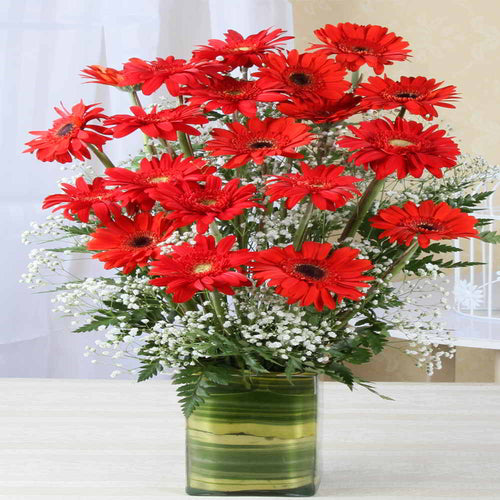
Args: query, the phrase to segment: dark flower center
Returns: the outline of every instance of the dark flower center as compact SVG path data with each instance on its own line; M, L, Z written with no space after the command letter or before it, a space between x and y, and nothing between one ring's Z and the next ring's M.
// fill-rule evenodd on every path
M310 76L310 75L303 73L294 73L290 74L289 79L294 83L298 85L304 86L310 84L312 80Z
M433 231L437 228L433 225L429 223L421 223L416 225L416 228L419 230Z
M150 236L143 235L139 235L132 238L129 244L131 246L137 248L145 247L151 244L153 240Z
M357 46L353 46L351 50L356 53L364 53L369 52L369 49L367 47Z
M62 127L57 131L56 135L60 136L64 136L69 134L73 130L74 126L72 123L68 123Z
M418 94L409 92L402 92L395 94L395 97L409 99L414 99L418 97Z
M308 278L318 280L324 277L326 274L325 270L318 266L310 264L300 264L295 267L296 272L305 276Z
M260 149L273 147L273 143L270 141L257 141L250 144L249 147L255 149Z

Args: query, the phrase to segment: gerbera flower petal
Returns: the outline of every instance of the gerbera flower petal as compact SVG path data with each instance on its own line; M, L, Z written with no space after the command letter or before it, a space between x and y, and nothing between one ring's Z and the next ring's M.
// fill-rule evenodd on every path
M211 79L204 84L189 85L182 90L183 95L189 95L189 104L199 106L204 106L206 112L219 108L226 114L230 114L236 111L239 111L246 116L251 117L256 115L256 103L262 101L268 102L285 100L286 96L278 92L273 85L251 80L241 80L226 76L226 77L215 79Z
M141 129L145 134L155 138L162 138L168 140L177 140L176 131L179 130L189 134L199 135L199 131L187 125L190 124L204 124L209 121L201 112L199 108L185 105L182 105L175 108L157 111L157 106L153 106L151 112L147 113L141 108L136 106L131 107L132 115L115 115L110 117L106 120L105 124L112 127L112 132L114 137L119 138L128 135L138 129Z
M246 250L230 251L236 240L235 236L228 236L222 239L216 244L213 236L197 235L194 245L187 243L172 248L169 254L159 256L158 260L152 263L150 274L158 277L151 280L150 284L166 287L165 293L173 293L173 301L177 303L190 300L194 294L205 289L210 290L217 290L230 296L235 292L231 287L251 286L251 281L240 271L239 266L248 262L251 258L251 254Z
M375 278L362 274L373 267L369 260L357 258L359 251L348 247L333 250L329 243L320 243L309 241L304 243L301 251L294 250L293 245L284 248L274 247L257 253L253 262L250 266L258 285L268 282L269 286L276 287L276 293L287 298L290 304L298 302L302 306L314 305L317 310L321 311L324 307L333 309L345 298L358 301L364 294L357 289L369 286L366 282Z
M236 122L227 124L230 130L216 128L212 132L213 139L206 143L205 148L215 156L233 155L234 157L224 165L224 168L236 168L245 164L251 159L258 164L262 163L267 156L284 156L294 158L302 158L301 154L294 151L297 147L310 143L314 137L310 132L310 127L304 124L297 123L293 118L267 118L261 121L257 118L250 118L246 126Z
M60 163L66 163L71 162L73 157L82 160L91 158L87 145L92 144L102 151L102 147L110 138L105 136L112 134L105 127L93 128L99 133L88 133L89 121L107 119L106 115L102 114L103 109L96 104L86 105L82 101L73 106L71 112L63 108L53 108L61 117L53 122L52 127L46 131L31 131L30 134L39 136L25 144L30 147L23 152L36 152L37 158L41 161L56 161Z
M346 93L339 99L329 99L317 96L308 96L307 100L294 99L279 104L278 108L280 112L293 118L313 121L315 123L331 123L344 120L357 113L363 111L367 108L361 105L362 98L351 93Z
M351 71L357 71L362 65L366 64L373 68L376 74L381 74L387 65L392 65L394 61L403 61L407 59L409 54L408 43L393 33L389 33L387 28L375 25L361 25L350 23L340 23L334 26L329 24L313 32L322 43L313 45L307 50L314 50L327 56L334 55L336 61Z
M356 90L356 94L364 97L363 101L366 107L372 109L392 109L402 106L407 109L410 113L419 115L429 120L438 116L435 106L454 108L455 106L446 101L458 99L455 86L439 87L444 82L437 82L433 79L427 79L423 77L401 77L399 81L395 81L386 76L382 77L370 77L367 83L361 84Z
M268 28L245 38L239 33L233 30L229 30L225 35L225 40L212 39L208 41L208 45L200 45L193 53L192 61L213 61L222 59L222 62L232 68L239 66L244 67L249 67L255 65L260 66L264 55L281 48L285 41L294 38L289 36L281 36L285 31L278 29L272 30Z
M76 179L74 186L66 183L61 184L64 194L57 194L46 197L41 208L45 209L55 207L52 211L63 210L63 216L70 220L75 220L75 215L81 222L88 223L91 209L102 222L109 220L111 214L116 215L121 214L121 207L116 203L118 191L106 189L106 184L104 179L100 177L96 177L90 185L82 177Z
M132 171L128 169L115 167L106 170L106 185L116 187L116 199L123 203L125 207L132 207L138 205L142 211L150 211L156 200L151 196L158 187L164 184L174 183L182 181L203 181L207 175L215 172L215 168L207 165L205 161L199 158L177 156L174 160L169 154L163 154L160 158L142 159L138 171Z
M384 230L378 238L388 237L391 243L396 242L409 246L416 237L419 245L423 248L428 247L431 240L454 239L460 237L478 237L478 231L474 227L478 220L457 208L453 208L444 202L436 204L431 200L423 201L419 206L410 201L405 203L402 207L392 206L382 210L375 216L370 219L371 225L375 228Z
M350 176L341 176L345 167L320 165L312 169L305 163L301 163L301 173L296 173L271 176L267 182L266 194L272 202L282 198L286 198L286 206L289 210L310 194L313 205L322 210L329 210L333 211L344 205L353 197L362 193L353 185L363 179Z
M85 77L89 81L84 83L96 83L118 87L123 87L127 85L125 82L123 71L112 68L105 67L100 65L90 65L83 69L81 75L84 79Z
M358 165L363 165L366 170L369 166L375 172L378 179L383 179L395 171L400 179L407 176L420 177L425 169L439 178L443 168L450 168L456 165L456 158L460 152L456 143L450 138L444 137L445 132L437 129L436 125L424 130L423 124L412 121L407 121L398 117L394 123L388 119L380 119L363 122L357 128L349 125L349 129L356 137L343 136L337 141L338 145L355 152L348 159Z
M154 191L150 192L150 196L161 203L165 210L170 212L167 217L174 222L175 227L182 227L196 222L196 228L199 233L205 233L210 225L215 219L226 220L232 219L248 208L261 206L254 199L256 188L252 183L239 187L240 180L235 178L222 187L222 180L218 177L210 175L206 177L203 185L192 182L181 182L175 185L158 185Z
M125 85L141 85L142 92L146 95L150 95L161 87L164 83L172 96L178 96L180 92L180 85L193 85L200 81L205 81L208 74L216 76L218 72L225 69L224 65L217 63L202 63L188 62L183 59L178 59L169 55L166 59L158 58L153 61L147 61L137 58L131 58L124 66L123 72Z
M93 257L105 263L104 269L118 268L122 267L125 274L132 272L138 266L146 266L151 259L159 258L161 252L158 243L164 240L175 230L163 213L152 215L148 213L140 213L133 219L120 215L115 216L114 221L109 220L89 236L93 237L87 244L87 249L99 251Z
M340 99L349 88L351 84L343 79L347 71L340 65L320 54L299 54L297 50L292 50L287 54L270 54L265 58L264 65L255 74L263 84L268 85L281 90L294 98L306 99L318 96L330 99Z

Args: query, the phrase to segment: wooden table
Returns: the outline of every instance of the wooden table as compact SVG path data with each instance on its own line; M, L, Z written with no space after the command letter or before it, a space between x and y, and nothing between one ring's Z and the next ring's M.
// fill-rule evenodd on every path
M184 498L184 423L169 381L156 381L139 384L120 380L76 380L0 379L0 500L58 500L67 499L120 500L180 499ZM323 383L323 478L317 499L452 499L479 498L500 499L500 386L493 384L436 384L378 383L379 392L395 398L395 402L385 401L362 389L351 393L338 383Z

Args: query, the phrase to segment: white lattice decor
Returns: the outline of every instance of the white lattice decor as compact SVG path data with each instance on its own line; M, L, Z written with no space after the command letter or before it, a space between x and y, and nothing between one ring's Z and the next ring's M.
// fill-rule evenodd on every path
M470 240L456 240L455 245L463 249L463 252L455 252L455 261L466 259L470 261L484 262L484 265L455 269L454 278L454 307L456 312L467 316L500 321L500 245L493 245L472 237ZM492 219L492 223L481 227L481 231L495 231L500 232L500 207L495 201L498 196L500 181L493 188L496 192L496 196L490 196L482 209L474 215L479 218Z

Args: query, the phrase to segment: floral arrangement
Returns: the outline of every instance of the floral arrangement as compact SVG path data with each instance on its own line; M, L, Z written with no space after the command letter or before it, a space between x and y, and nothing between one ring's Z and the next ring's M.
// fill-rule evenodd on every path
M374 390L370 384L354 375L346 364L365 363L387 346L390 331L400 330L412 341L408 353L430 372L454 351L437 351L434 338L451 334L438 320L439 310L424 302L433 289L446 304L446 292L439 279L446 269L477 264L446 257L446 253L460 250L448 242L457 238L479 238L496 243L498 235L480 229L490 221L470 215L491 193L473 191L473 187L497 174L481 157L462 154L447 129L434 122L440 108L453 108L458 95L454 86L421 76L392 79L382 74L386 67L409 58L409 43L384 27L343 23L314 31L319 41L303 53L282 48L289 38L281 29L265 30L246 38L230 29L223 40L212 40L196 49L188 61L171 56L150 61L132 58L120 70L89 65L81 74L90 82L112 86L130 96L133 104L125 114L109 115L97 104L76 103L70 110L56 108L59 117L48 131L36 131L26 150L45 162L57 162L77 173L76 179L62 181L59 193L46 197L42 207L56 212L24 234L25 241L63 242L62 246L34 249L28 273L22 278L33 287L53 285L55 310L74 317L75 332L103 332L85 355L111 357L117 367L112 376L131 369L141 381L171 369L187 416L203 401L208 383L227 384L231 373L322 373L351 387L357 383ZM142 131L143 149L117 165L104 151L109 142ZM67 270L71 254L99 260L109 272L97 277L76 277ZM140 96L165 89L169 96L157 98L154 105L143 107ZM358 70L367 65L376 75L365 78ZM132 358L137 363L129 369L124 358ZM98 160L106 169L98 176Z

